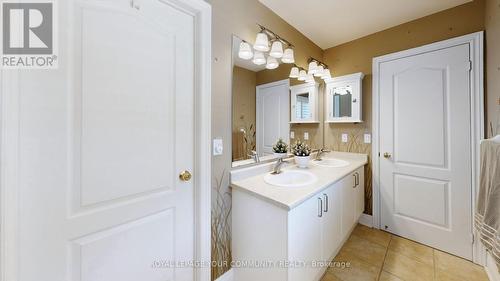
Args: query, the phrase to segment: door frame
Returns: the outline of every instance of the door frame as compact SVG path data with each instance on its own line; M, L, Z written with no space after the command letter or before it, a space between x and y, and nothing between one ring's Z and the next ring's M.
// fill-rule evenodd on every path
M284 85L287 87L288 93L288 103L287 107L288 113L288 118L287 123L289 127L289 129L287 135L284 140L287 143L289 143L290 127L290 122L289 124L290 118L290 80L288 79L282 79L284 80L279 80L277 81L259 85L256 86L256 126L258 129L257 124L261 124L260 123L261 116L257 113L259 113L259 91L262 89L277 86ZM256 150L258 154L259 152L259 148L262 144L257 129L256 130Z
M380 104L379 81L379 70L382 63L402 58L430 52L459 45L467 44L469 45L471 65L470 80L471 142L471 156L472 169L471 173L472 177L471 187L471 209L472 213L471 218L474 218L475 200L479 185L479 162L480 152L479 148L480 141L484 136L484 49L483 45L484 31L478 32L442 41L382 56L373 58L372 70L373 78L373 85L372 120L373 124L372 133L372 165L373 175L372 179L373 195L373 227L380 229L381 216L380 211L380 146L379 148L380 140L379 132L380 128L379 111ZM474 228L471 220L471 239L473 242L473 261L484 266L485 256L485 251L481 244L473 236Z
M194 20L194 31L195 37L194 44L194 92L194 125L194 171L196 175L193 180L194 190L194 258L196 262L200 262L200 266L194 267L194 281L210 281L211 243L211 120L211 15L211 5L202 0L161 0L166 3L192 16ZM18 281L18 245L18 209L19 143L20 122L19 117L19 71L1 69L0 74L0 184L0 281Z

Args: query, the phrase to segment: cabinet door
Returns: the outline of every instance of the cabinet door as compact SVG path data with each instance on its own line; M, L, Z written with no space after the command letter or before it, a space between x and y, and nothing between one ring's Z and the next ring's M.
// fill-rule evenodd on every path
M322 193L324 202L324 211L322 223L322 244L323 256L322 260L326 261L330 260L338 247L342 239L341 224L342 208L341 204L342 188L338 183L330 187Z
M355 189L356 189L356 203L357 201L356 208L356 218L360 218L358 217L364 212L365 206L364 207L365 203L364 197L365 193L364 188L364 167L360 167L357 171L358 175L358 184Z
M321 222L323 214L321 203L323 200L320 193L289 212L289 228L288 241L289 253L288 257L291 262L299 262L303 261L308 263L306 267L300 266L294 267L290 267L288 276L290 280L296 281L315 280L319 274L320 268L311 266L311 262L321 260L322 256L321 241Z
M339 182L341 187L342 197L342 215L341 219L342 223L342 237L348 235L354 223L355 219L355 211L356 207L355 192L354 184L355 182L354 177L354 173L348 176L347 176Z

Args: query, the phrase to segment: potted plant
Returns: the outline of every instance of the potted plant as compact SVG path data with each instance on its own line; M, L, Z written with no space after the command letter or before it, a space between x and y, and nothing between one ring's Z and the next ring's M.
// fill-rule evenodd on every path
M279 158L283 158L287 156L288 146L284 141L280 138L273 147L274 155L278 156Z
M295 160L299 168L307 168L310 157L311 150L310 147L299 139L295 143L292 147L291 150L292 154L295 156Z

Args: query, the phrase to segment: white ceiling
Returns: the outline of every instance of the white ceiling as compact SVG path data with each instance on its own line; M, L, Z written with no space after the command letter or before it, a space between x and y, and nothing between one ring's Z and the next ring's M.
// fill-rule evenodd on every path
M373 33L453 7L463 4L472 0L306 0L258 0L265 5L323 49L325 49L360 38ZM297 44L299 42L291 42Z

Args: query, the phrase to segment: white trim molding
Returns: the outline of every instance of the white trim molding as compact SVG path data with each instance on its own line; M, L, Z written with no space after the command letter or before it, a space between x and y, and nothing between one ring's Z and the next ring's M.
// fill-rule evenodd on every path
M358 223L359 221L359 224L369 227L373 227L373 217L374 216L363 213L360 217Z
M232 268L226 272L218 278L217 277L216 281L233 281L234 279L234 272Z
M479 183L479 147L480 141L484 136L484 87L483 83L484 71L484 61L483 63L484 49L483 45L484 31L474 33L403 51L374 58L372 67L373 81L373 93L372 112L373 128L372 137L373 177L372 181L373 191L373 226L380 229L380 181L379 156L380 150L379 143L379 131L380 127L379 112L380 101L379 84L379 68L381 63L418 54L435 51L440 49L452 47L457 45L468 44L470 48L470 59L472 63L472 69L470 73L470 82L471 138L472 183L471 196L472 201L471 204L472 216L475 209L475 204ZM476 240L473 245L473 261L481 265L485 265L485 254L484 247ZM472 219L471 221L471 235L473 232Z
M18 191L19 139L19 96L18 79L19 71L11 70L2 70L0 78L2 82L0 96L0 167L0 280L5 281L18 281L18 265L19 261L18 240Z

